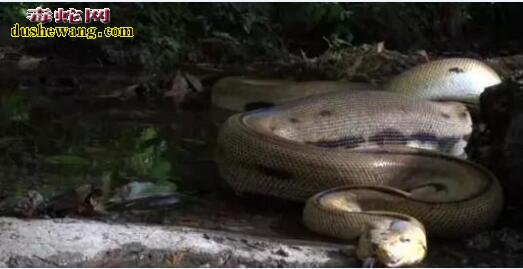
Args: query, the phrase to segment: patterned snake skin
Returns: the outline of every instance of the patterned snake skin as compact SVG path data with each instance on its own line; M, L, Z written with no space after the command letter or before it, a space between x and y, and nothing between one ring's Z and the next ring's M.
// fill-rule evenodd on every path
M427 92L456 85L458 97L450 98L447 93L429 95L437 99L448 99L468 102L478 97L479 88L495 82L484 77L490 70L476 70L482 67L474 60L458 59L454 62L446 60L410 71L412 75L400 75L384 87L392 91L335 91L294 100L276 106L233 115L223 124L218 137L218 152L217 163L222 177L238 192L254 193L307 202L304 211L304 225L315 231L335 237L351 239L361 235L367 224L379 218L398 218L416 222L413 217L421 222L430 236L455 237L474 233L492 224L500 214L503 202L502 190L497 180L490 172L478 165L454 156L462 156L468 139L472 131L472 120L464 104L456 102L438 102L419 99L427 97ZM464 79L471 81L475 77L467 76L469 71L482 76L483 84L472 82L469 93L457 86L467 84L451 75L448 82L441 78L429 78L428 70L439 77L447 73L467 75ZM358 210L347 210L353 198L359 201ZM424 93L412 93L413 88L421 89ZM409 88L400 85L415 85Z
M494 70L482 62L477 60L464 58L453 58L434 61L413 68L393 78L382 86L365 83L338 81L315 81L297 82L280 79L258 79L246 77L226 77L220 80L212 88L212 103L216 107L233 111L243 111L260 106L279 104L306 96L342 90L377 90L381 89L390 92L404 93L412 96L430 100L443 100L448 101L452 100L477 104L479 95L487 87L500 83L500 78Z

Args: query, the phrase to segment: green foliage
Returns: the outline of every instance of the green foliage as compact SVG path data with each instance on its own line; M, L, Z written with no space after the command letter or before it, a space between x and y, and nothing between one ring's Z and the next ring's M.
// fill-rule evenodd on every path
M103 175L108 173L117 178L128 178L144 180L163 181L171 181L175 180L172 174L171 164L164 156L165 149L164 142L158 138L156 128L149 127L142 130L137 134L134 130L122 132L119 137L114 139L103 146L91 147L86 145L77 149L73 149L71 153L48 156L46 158L47 163L52 166L52 172L64 175L91 174Z

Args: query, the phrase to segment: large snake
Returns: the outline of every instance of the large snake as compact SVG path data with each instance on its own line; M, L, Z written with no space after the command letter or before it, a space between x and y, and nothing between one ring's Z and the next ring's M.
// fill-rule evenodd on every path
M478 97L483 91L487 87L500 83L500 78L495 71L480 61L463 58L454 58L435 61L415 67L393 78L382 85L375 85L368 83L364 83L340 81L315 81L297 82L281 79L258 79L247 77L226 77L218 81L214 86L212 92L212 101L214 106L234 111L240 111L249 110L258 106L279 104L306 96L341 90L373 90L382 89L386 91L402 93L431 100L454 100L474 104L478 102Z
M213 93L213 97L221 96L219 104L227 104L227 108L244 108L246 103L256 100L280 104L276 106L233 115L223 124L218 137L218 154L217 163L222 177L238 192L255 193L306 202L303 215L304 224L312 230L327 235L348 239L360 238L357 251L358 257L365 261L376 259L387 266L404 266L420 262L427 253L426 236L455 237L474 233L492 224L501 212L503 199L501 187L495 177L481 166L454 156L462 156L468 137L472 131L472 121L466 106L456 101L475 103L483 89L501 81L492 69L478 61L469 59L448 59L421 65L395 77L383 86L384 91L351 90L336 82L313 82L301 93L310 96L291 101L299 97L300 84L278 81L269 86L251 80L243 88L240 96L250 96L245 99L231 98L238 89L221 90ZM424 100L454 100L449 103ZM249 95L250 84L257 84ZM288 96L281 102L280 96ZM274 91L277 98L270 96ZM330 85L322 88L322 83Z

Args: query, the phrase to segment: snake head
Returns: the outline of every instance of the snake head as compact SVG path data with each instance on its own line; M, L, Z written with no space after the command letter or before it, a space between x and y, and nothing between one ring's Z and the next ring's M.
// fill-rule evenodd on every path
M395 220L371 225L364 234L360 237L357 253L360 259L364 260L375 259L387 267L399 267L413 265L422 261L426 254L427 249L425 232L423 228L419 226L421 224L402 220Z

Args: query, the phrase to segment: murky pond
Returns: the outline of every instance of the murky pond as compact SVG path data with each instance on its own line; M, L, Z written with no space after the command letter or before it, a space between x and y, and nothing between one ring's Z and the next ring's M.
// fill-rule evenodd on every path
M71 202L75 195L74 190L87 184L93 186L92 212L83 212L86 217L122 222L127 221L183 225L187 226L243 232L260 235L275 235L288 236L280 230L295 226L299 227L300 205L281 202L290 212L277 210L266 197L238 197L221 181L213 161L214 143L217 126L212 120L208 110L183 110L176 112L169 103L152 104L101 99L97 102L87 102L66 98L56 99L42 95L30 95L20 89L2 92L2 127L0 143L1 151L0 191L3 199L2 210L9 213L12 200L22 199L28 190L34 190L53 203L52 212L56 206L61 211L52 214L79 216L78 205ZM309 233L302 229L304 236Z

